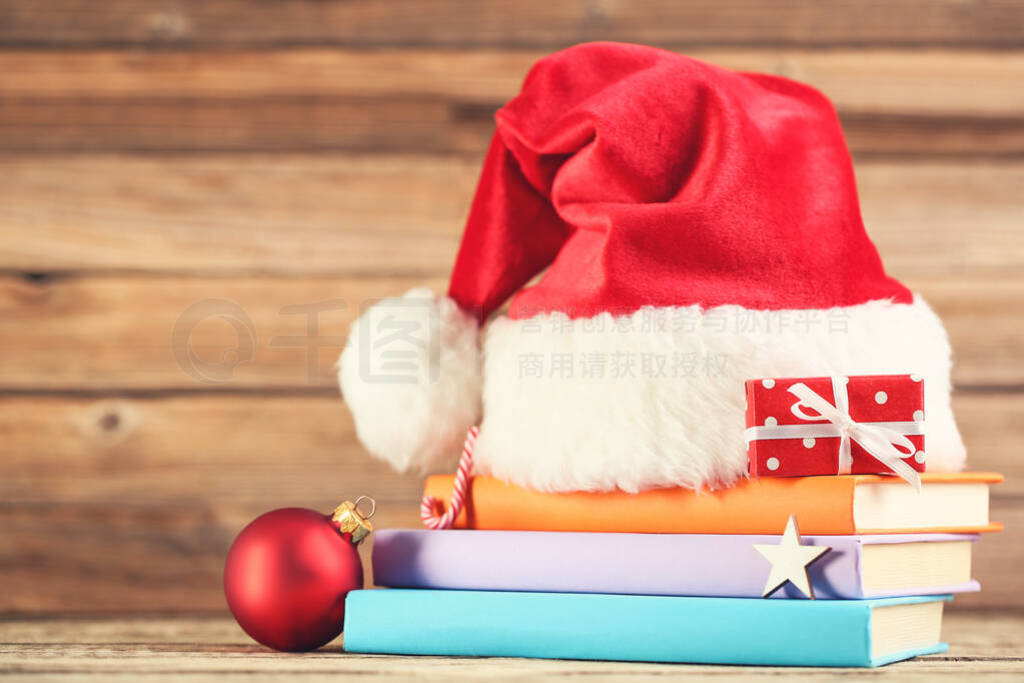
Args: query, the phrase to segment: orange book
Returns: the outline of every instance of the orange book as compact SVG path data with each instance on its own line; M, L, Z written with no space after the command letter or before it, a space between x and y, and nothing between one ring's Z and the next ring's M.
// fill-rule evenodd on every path
M620 492L543 493L522 488L491 477L472 477L465 508L455 522L455 528L502 530L723 534L781 534L790 515L796 513L801 533L822 535L998 531L1003 525L989 521L989 485L1002 482L1002 475L991 473L923 473L920 493L897 477L874 475L851 475L747 479L728 489L698 492L680 488L655 489L635 494ZM426 481L425 494L448 502L453 489L454 476L432 476Z

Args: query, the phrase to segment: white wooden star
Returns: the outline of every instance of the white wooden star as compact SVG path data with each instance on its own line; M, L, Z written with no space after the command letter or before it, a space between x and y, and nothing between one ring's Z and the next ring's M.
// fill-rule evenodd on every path
M791 514L780 543L776 545L753 544L756 550L772 563L772 567L762 597L769 597L786 583L790 582L810 599L814 599L813 589L807 573L807 566L830 550L829 546L803 546L801 542L796 516Z

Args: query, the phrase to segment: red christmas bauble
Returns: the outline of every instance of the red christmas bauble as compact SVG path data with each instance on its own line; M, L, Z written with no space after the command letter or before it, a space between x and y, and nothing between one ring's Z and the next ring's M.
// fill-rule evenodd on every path
M230 610L244 631L261 644L280 651L308 651L321 646L337 637L342 631L346 595L349 591L363 587L363 569L352 534L343 532L334 517L304 508L283 508L263 514L245 527L232 544L227 556L224 574L224 588Z

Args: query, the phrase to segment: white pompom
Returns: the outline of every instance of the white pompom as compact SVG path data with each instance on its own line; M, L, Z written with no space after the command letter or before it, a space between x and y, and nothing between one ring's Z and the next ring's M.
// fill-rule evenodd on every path
M358 436L369 451L399 471L425 471L451 466L458 457L467 429L478 422L481 414L481 360L478 323L450 298L436 296L426 288L416 288L401 297L382 300L366 311L352 326L348 340L339 362L339 378L343 396L353 415Z

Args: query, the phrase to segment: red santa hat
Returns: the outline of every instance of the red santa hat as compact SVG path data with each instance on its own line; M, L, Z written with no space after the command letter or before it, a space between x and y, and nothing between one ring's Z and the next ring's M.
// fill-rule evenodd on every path
M929 469L959 469L965 456L949 405L950 350L942 325L923 300L887 274L862 224L851 161L835 111L821 92L777 76L734 72L665 51L636 45L597 43L568 48L535 64L519 95L501 108L445 298L420 290L381 303L357 321L340 362L340 380L360 437L371 452L402 469L452 466L467 427L480 421L476 469L538 490L633 490L662 486L727 485L744 474L743 381L751 377L910 372L925 376ZM382 372L396 364L396 352L408 360L405 375ZM403 350L398 328L410 332ZM507 302L507 315L494 315Z

